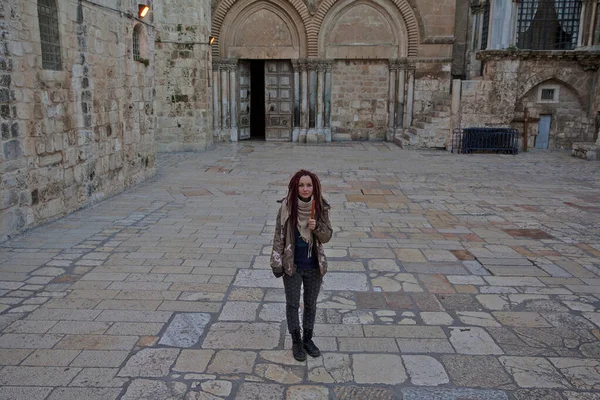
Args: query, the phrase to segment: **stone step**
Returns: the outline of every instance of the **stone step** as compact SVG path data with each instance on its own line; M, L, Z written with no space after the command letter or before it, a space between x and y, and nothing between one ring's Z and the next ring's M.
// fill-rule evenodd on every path
M445 135L449 135L450 131L450 129L437 128L431 129L422 128L414 125L410 127L409 127L407 131L408 132L414 135L421 136L432 136Z

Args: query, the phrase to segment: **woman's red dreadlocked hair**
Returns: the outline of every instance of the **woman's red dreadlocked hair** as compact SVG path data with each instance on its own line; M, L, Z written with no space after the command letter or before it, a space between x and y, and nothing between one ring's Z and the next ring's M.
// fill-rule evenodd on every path
M315 218L317 221L320 219L323 208L324 201L322 197L321 186L320 181L317 175L307 170L302 169L295 173L291 179L288 186L288 194L286 199L290 215L289 216L293 224L293 229L297 228L299 183L301 178L304 176L308 176L311 178L313 186L313 191L312 198L315 199Z

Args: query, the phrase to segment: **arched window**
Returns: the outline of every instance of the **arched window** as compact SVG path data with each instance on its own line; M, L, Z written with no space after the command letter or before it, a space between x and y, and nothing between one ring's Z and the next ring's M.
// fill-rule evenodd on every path
M60 42L58 16L58 10L56 4L56 0L38 0L37 4L38 8L38 18L41 43L42 61L42 65L43 69L57 70L61 70Z
M570 50L576 47L580 27L581 5L581 0L520 0L518 15L517 47L522 49L545 50Z
M141 24L137 24L134 28L133 33L133 59L137 61L138 61L142 58L141 54L142 28Z

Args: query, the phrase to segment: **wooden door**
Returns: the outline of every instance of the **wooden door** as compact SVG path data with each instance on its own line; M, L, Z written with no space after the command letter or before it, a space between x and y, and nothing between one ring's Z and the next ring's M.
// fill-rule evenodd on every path
M250 139L250 123L251 125L250 112L251 96L250 90L251 80L250 63L246 61L239 61L239 101L238 124L239 140Z
M292 135L293 86L293 71L290 61L265 61L265 139L268 141L291 141Z

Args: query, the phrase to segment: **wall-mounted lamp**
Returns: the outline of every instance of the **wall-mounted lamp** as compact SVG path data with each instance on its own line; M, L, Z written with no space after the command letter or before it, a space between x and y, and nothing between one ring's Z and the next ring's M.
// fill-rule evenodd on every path
M151 8L147 5L143 4L138 4L138 14L139 18L144 18L148 13L150 9Z
M208 44L211 45L214 43L215 39L215 37L211 36L209 36L209 39Z

